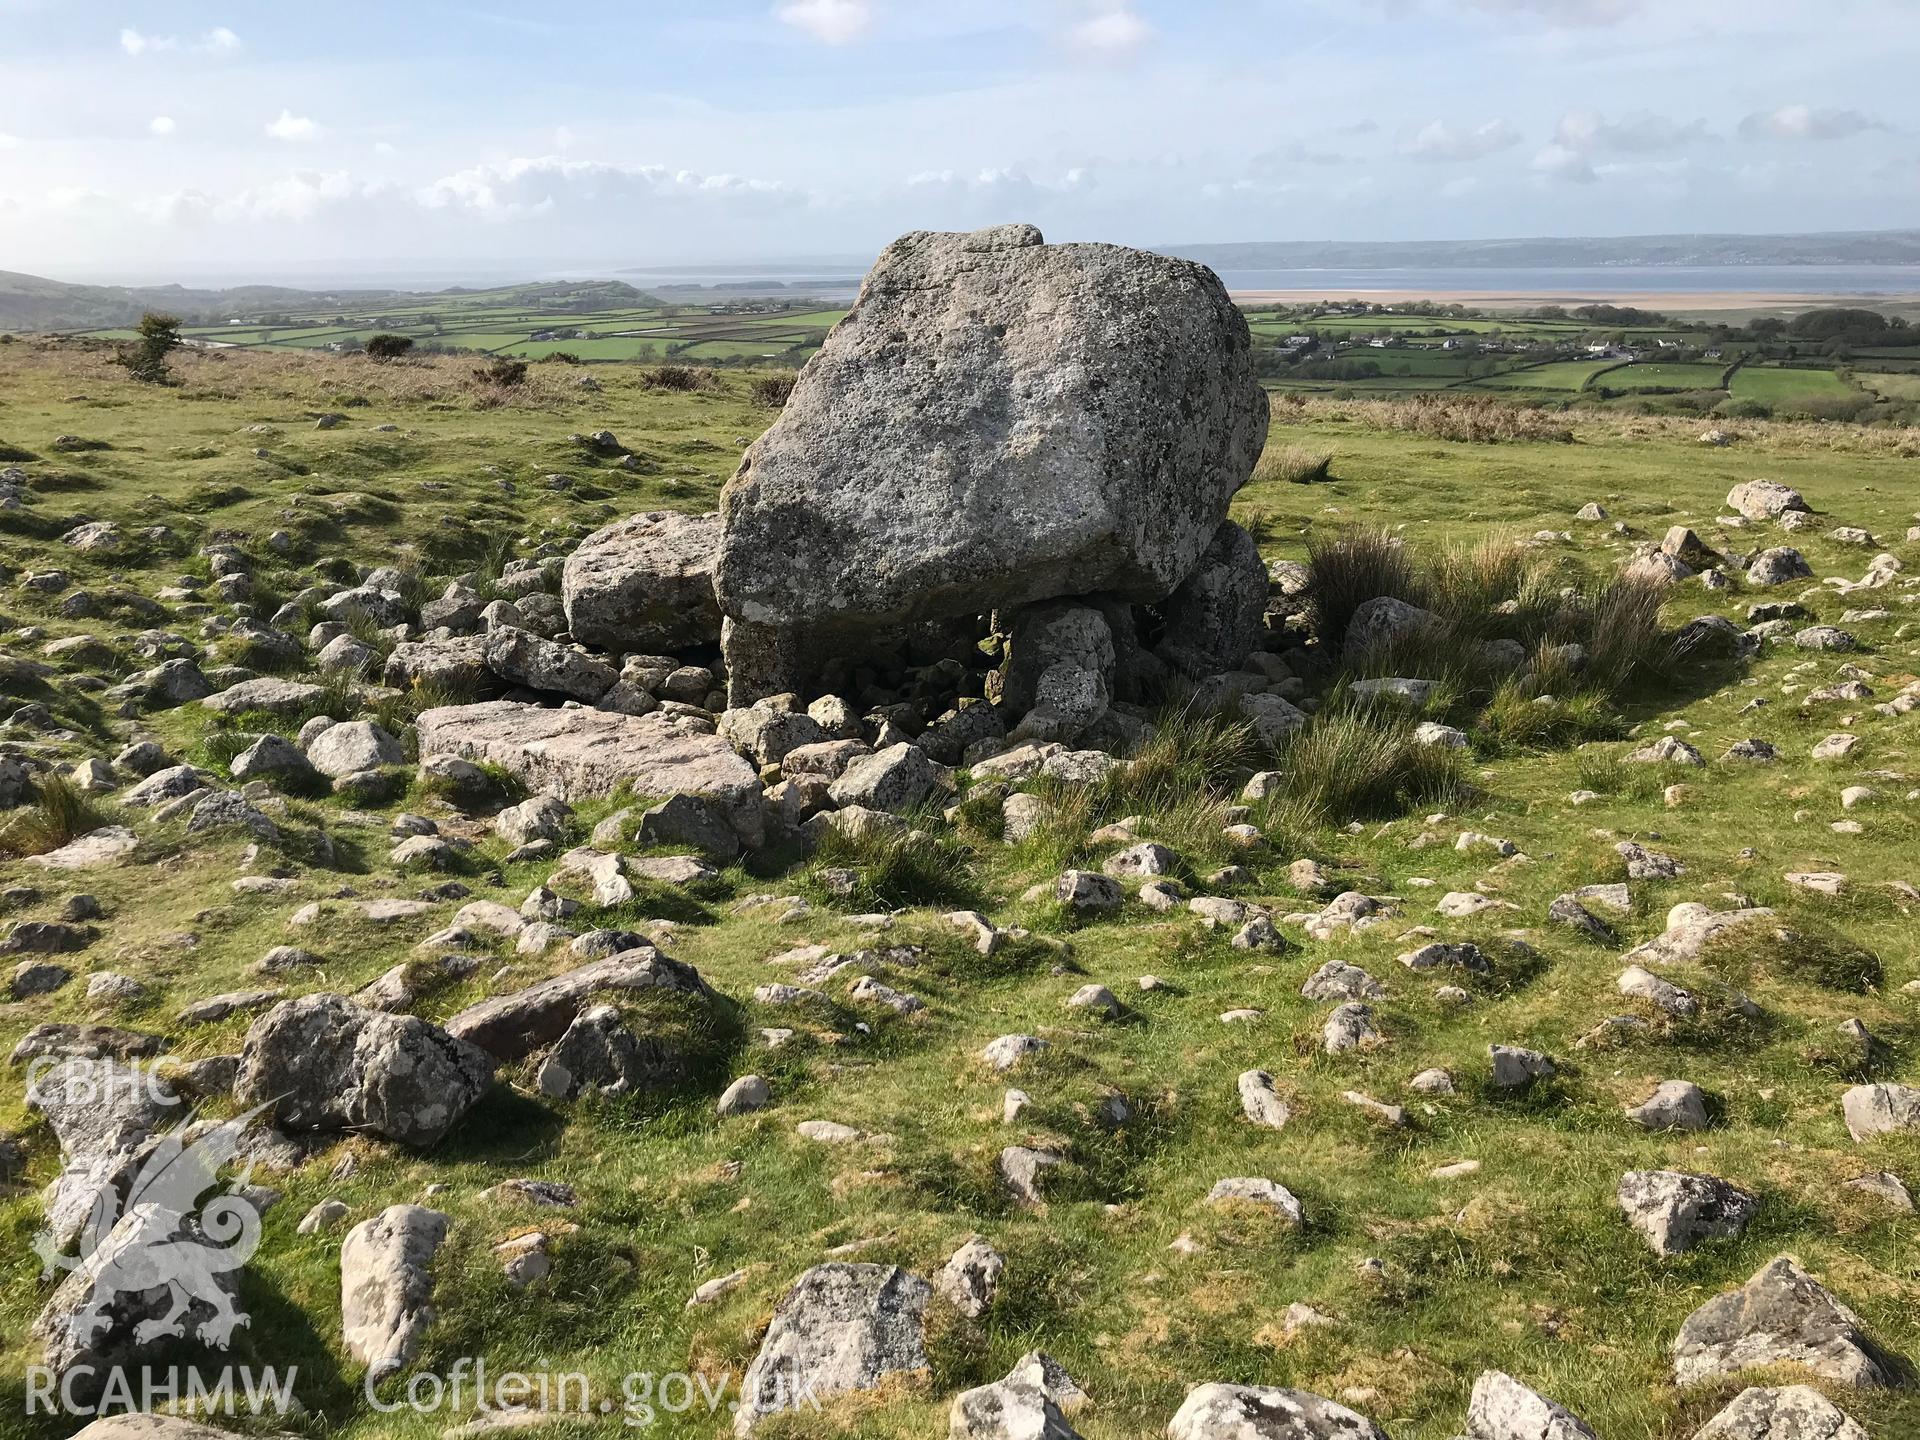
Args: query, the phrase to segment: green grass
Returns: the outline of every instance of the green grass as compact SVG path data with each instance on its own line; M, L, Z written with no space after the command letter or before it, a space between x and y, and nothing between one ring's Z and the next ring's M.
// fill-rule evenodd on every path
M1367 402L1276 403L1271 447L1337 458L1311 486L1263 472L1234 501L1276 560L1380 531L1335 610L1384 585L1459 614L1514 601L1498 622L1524 638L1575 624L1609 681L1554 676L1552 698L1471 678L1455 692L1477 747L1466 754L1410 748L1403 715L1330 705L1279 765L1290 793L1254 809L1268 843L1243 849L1220 834L1248 770L1274 765L1239 728L1171 714L1135 767L1091 789L1043 788L1055 817L1033 842L1002 844L990 796L972 786L958 821L916 816L924 838L833 853L863 871L863 890L834 902L797 857L731 866L696 896L653 892L600 922L675 921L664 947L742 1005L700 1034L701 1084L640 1103L549 1104L521 1066L431 1155L355 1138L293 1172L255 1177L283 1192L248 1271L237 1361L300 1365L305 1435L422 1440L467 1417L375 1414L339 1344L339 1236L294 1233L311 1205L337 1195L359 1220L437 1185L453 1221L423 1366L481 1353L491 1368L583 1370L615 1390L627 1370L741 1370L791 1278L842 1243L930 1275L976 1229L1009 1257L1003 1296L980 1324L937 1326L928 1383L788 1432L894 1440L940 1433L950 1395L1045 1347L1097 1400L1075 1425L1091 1440L1159 1434L1189 1385L1217 1378L1349 1394L1397 1440L1448 1440L1480 1368L1506 1368L1565 1403L1611 1440L1685 1440L1731 1392L1673 1392L1664 1353L1683 1316L1784 1250L1800 1256L1892 1350L1920 1357L1916 1228L1843 1184L1882 1167L1920 1184L1920 1140L1852 1144L1837 1117L1847 1061L1833 1030L1856 1015L1890 1045L1878 1074L1918 1084L1913 918L1896 892L1920 841L1907 775L1919 720L1799 703L1853 663L1885 699L1920 667L1893 587L1894 621L1850 622L1866 649L1848 657L1768 650L1747 675L1698 665L1628 677L1616 659L1643 653L1645 601L1600 585L1642 543L1683 522L1718 549L1750 549L1776 532L1715 527L1731 484L1762 476L1796 486L1825 517L1870 529L1904 559L1916 445L1900 431L1742 422L1735 447L1701 447L1698 421L1569 413L1571 443L1514 436L1475 444L1399 427ZM179 356L177 389L135 387L104 356L0 346L7 441L40 455L26 507L1 515L9 566L66 569L88 590L170 584L204 543L240 534L275 594L297 594L324 558L476 571L645 508L711 509L747 437L772 421L741 373L689 392L648 387L635 367L598 366L594 393L557 365L505 397L475 390L471 357L386 368L333 356ZM151 1001L112 1020L169 1034L181 1060L236 1052L246 1017L188 1028L172 1018L192 998L260 983L248 967L277 943L316 949L326 972L284 984L351 991L405 960L463 901L391 930L348 920L290 930L291 909L338 893L416 895L445 876L400 876L386 863L391 816L407 809L475 839L468 896L516 905L554 866L515 860L485 824L422 785L357 821L345 800L291 794L275 821L293 838L325 828L340 852L331 866L292 850L288 896L235 893L245 842L134 820L156 861L55 878L22 860L0 860L0 882L41 892L10 918L51 919L69 888L94 893L105 915L75 984L0 1017L0 1048L37 1023L85 1021L84 971L113 967L152 987ZM1575 1045L1600 1018L1622 1012L1618 954L1544 924L1553 896L1620 877L1615 842L1632 837L1687 861L1680 880L1637 885L1619 949L1651 937L1677 902L1769 904L1807 944L1715 954L1684 982L1707 995L1742 989L1766 1017L1741 1028L1714 1016L1601 1051ZM1250 955L1184 912L1141 908L1068 930L1019 897L1069 863L1099 867L1095 827L1130 817L1177 854L1189 889L1229 861L1249 872L1231 891L1285 913L1319 907L1290 884L1290 863L1312 857L1342 889L1396 897L1400 914L1377 929ZM1713 1172L1758 1190L1764 1210L1747 1237L1661 1262L1623 1226L1612 1198L1622 1170L1662 1165ZM0 1130L28 1137L27 1183L0 1198L0 1411L12 1416L44 1287L28 1245L59 1160L15 1084L0 1088ZM769 960L810 942L842 952L918 943L919 965L874 973L928 1003L911 1019L853 1003L850 969L806 1012L753 1005L754 987L792 974ZM1381 979L1382 1049L1325 1057L1302 979L1335 956ZM78 738L32 737L51 760L115 753L125 731L67 661L46 678L5 680L10 702L48 704ZM1501 955L1504 932L1522 929L1538 960L1503 962L1458 1008L1396 962L1416 925ZM1292 1235L1208 1211L1201 1197L1223 1175L1269 1175L1301 1195L1309 1225ZM65 619L30 592L10 589L0 658L39 661L42 644L84 632L119 641L148 622ZM429 1020L570 964L481 937L479 970L422 1001ZM1618 1111L1677 1076L1708 1090L1721 1121L1699 1137L1641 1134ZM1043 1213L1009 1206L992 1173L1001 1146L1057 1142L1070 1159ZM1538 1045L1564 1063L1561 1082L1519 1102L1484 1092L1486 1044ZM174 531L172 546L117 558L75 555L56 536L78 512ZM554 1226L555 1275L526 1294L506 1290L489 1247L532 1224ZM583 1198L563 1219L478 1198L510 1174L567 1180ZM189 706L147 722L172 755L217 762L230 738ZM1271 1070L1296 1116L1283 1132L1253 1130L1238 1116L1237 1074ZM1920 1431L1920 1395L1909 1391L1843 1397L1877 1440ZM1677 720L1711 764L1677 775L1622 759ZM1036 933L982 957L941 916L961 902ZM772 1109L723 1121L711 1114L718 1085L751 1069L773 1084ZM603 428L667 465L638 475L587 457L566 436ZM1000 1077L976 1057L1000 1033L1046 1035L1046 1060ZM1860 575L1864 556L1816 529L1792 537L1820 574ZM1661 624L1746 605L1687 583L1665 593ZM1866 742L1851 761L1821 765L1807 753L1850 712ZM1110 985L1129 1013L1106 1024L1064 1006L1090 980ZM1406 1129L1381 1130L1342 1100L1348 1089L1409 1105ZM802 1119L834 1118L880 1138L836 1149L794 1135ZM1434 912L1441 894L1479 889L1511 908L1456 922ZM1835 867L1853 879L1838 902L1786 886L1784 873ZM683 1308L696 1284L742 1267L748 1282L713 1308ZM1462 1093L1426 1101L1404 1088L1427 1065L1454 1067ZM1337 1321L1283 1342L1274 1322L1303 1299ZM1718 761L1747 734L1781 748L1772 767ZM1525 862L1453 847L1467 829L1513 842ZM1867 601L1795 585L1823 622ZM712 1420L664 1415L650 1435L712 1436ZM1117 1132L1092 1118L1111 1089L1136 1112ZM999 1119L1010 1082L1035 1099L1015 1126ZM102 439L110 449L54 456L56 434ZM1882 798L1842 813L1839 788L1860 781ZM8 1419L0 1433L50 1440L61 1428ZM807 914L737 901L805 894ZM572 844L613 808L581 804ZM1590 500L1628 529L1575 522ZM847 917L902 906L884 932ZM1433 1169L1464 1158L1481 1171L1445 1181ZM757 1038L770 1025L798 1032L777 1051ZM198 633L177 608L157 628Z
M1733 375L1731 392L1736 399L1749 399L1772 405L1789 405L1797 400L1849 397L1859 392L1838 375L1828 370L1744 366Z
M1620 369L1610 370L1594 383L1607 389L1628 391L1654 389L1707 390L1720 388L1725 366L1715 363L1661 362L1636 362Z

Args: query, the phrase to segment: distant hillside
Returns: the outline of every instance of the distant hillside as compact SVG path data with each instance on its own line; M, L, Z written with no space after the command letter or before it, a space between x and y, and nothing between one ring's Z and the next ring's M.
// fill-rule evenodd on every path
M1635 237L1531 238L1467 241L1362 242L1323 241L1167 245L1157 249L1223 269L1362 268L1403 268L1804 265L1920 265L1920 230L1765 236L1737 235L1660 235Z
M420 299L432 294L467 301L480 294L498 295L502 302L555 313L645 306L656 302L647 293L619 281L539 282L482 292L457 288L434 292L410 292L385 289L310 291L274 286L250 286L208 290L173 285L134 287L70 284L16 272L0 271L0 330L22 332L91 329L132 325L145 311L167 311L190 323L206 323L273 312L308 311L333 307L362 310L371 305Z

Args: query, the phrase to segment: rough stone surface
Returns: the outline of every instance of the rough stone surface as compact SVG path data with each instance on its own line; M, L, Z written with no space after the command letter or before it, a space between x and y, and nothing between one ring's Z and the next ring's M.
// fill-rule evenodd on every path
M1871 1440L1866 1430L1816 1389L1799 1384L1774 1387L1749 1387L1695 1433L1693 1440Z
M648 650L671 651L719 641L721 620L713 589L713 568L720 541L720 516L647 511L591 533L567 559L561 573L561 594L570 631L578 641L618 653Z
M1218 528L1195 569L1159 607L1166 625L1159 652L1188 675L1201 676L1241 669L1260 638L1268 588L1267 570L1254 538L1238 524L1225 520Z
M1597 1440L1596 1434L1584 1421L1502 1371L1486 1371L1476 1379L1469 1404L1465 1440Z
M1758 1210L1759 1201L1751 1194L1719 1178L1666 1170L1628 1172L1617 1186L1617 1199L1628 1220L1657 1255L1678 1255L1708 1241L1741 1234Z
M1167 1427L1168 1440L1387 1440L1386 1433L1362 1415L1330 1399L1301 1390L1209 1382L1190 1391Z
M442 1138L492 1083L494 1060L484 1051L423 1020L365 1009L338 995L318 994L284 1002L256 1021L247 1033L235 1082L235 1098L243 1107L272 1103L277 1125L286 1130L364 1130L417 1146L430 1146Z
M870 1390L891 1374L924 1370L928 1364L924 1337L925 1311L932 1292L927 1281L897 1267L854 1263L829 1263L813 1267L801 1275L776 1308L762 1345L744 1377L734 1423L735 1435L748 1436L764 1417L802 1404L805 1392L822 1401L843 1393Z
M353 1228L344 1239L341 1252L342 1341L350 1357L368 1368L373 1382L406 1367L417 1354L422 1337L434 1319L432 1261L447 1236L450 1220L444 1213L416 1205L393 1205Z
M1888 1386L1897 1383L1897 1365L1864 1331L1863 1322L1790 1258L1782 1255L1769 1262L1742 1287L1710 1299L1683 1322L1672 1349L1674 1379L1680 1385L1695 1385L1734 1375L1749 1368L1781 1364L1799 1365L1826 1380L1863 1387Z
M649 946L638 946L584 965L521 990L488 998L457 1013L447 1021L447 1033L474 1045L503 1064L518 1060L561 1038L591 997L661 989L711 998L712 993L695 969L673 960Z
M1249 331L1213 272L1193 263L1106 245L1045 245L1034 227L1014 225L967 234L910 233L887 248L868 276L854 308L803 372L778 422L753 445L723 496L724 531L715 585L723 613L754 627L841 631L982 613L1059 596L1104 593L1140 603L1162 600L1194 570L1265 442L1268 403L1253 374ZM727 636L730 669L739 639Z
M624 781L639 795L699 794L719 804L744 843L757 846L764 832L760 780L752 765L719 736L681 729L656 716L636 717L599 710L546 708L507 700L426 710L417 721L422 763L440 754L498 764L534 791L549 791L569 801L606 797Z

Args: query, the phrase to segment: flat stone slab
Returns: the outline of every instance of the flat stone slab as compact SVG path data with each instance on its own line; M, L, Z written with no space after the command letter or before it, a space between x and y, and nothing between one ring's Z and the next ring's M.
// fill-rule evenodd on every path
M118 863L138 847L137 835L125 826L108 826L85 835L51 852L29 857L30 863L49 869L60 870L90 869Z
M570 801L608 796L625 781L638 796L663 798L678 794L699 795L717 804L745 843L757 846L763 835L760 781L754 767L719 736L678 729L658 716L637 717L587 708L548 708L509 700L426 710L416 721L422 763L442 754L499 765L535 792L548 791Z

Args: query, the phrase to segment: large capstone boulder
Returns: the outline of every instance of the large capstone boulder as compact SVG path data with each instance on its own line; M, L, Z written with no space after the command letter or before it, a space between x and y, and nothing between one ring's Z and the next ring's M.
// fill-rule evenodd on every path
M1865 1334L1863 1322L1790 1258L1780 1255L1766 1265L1739 1289L1718 1295L1697 1309L1683 1323L1672 1348L1674 1379L1683 1386L1720 1380L1751 1368L1780 1365L1800 1366L1821 1378L1855 1386L1890 1386L1897 1383L1901 1366Z
M667 512L638 514L590 534L566 561L562 571L562 596L569 628L575 639L617 653L676 650L719 641L721 620L713 589L713 570L721 532L719 514L691 515Z
M1160 607L1165 623L1159 653L1177 669L1196 677L1241 669L1261 637L1268 590L1268 574L1254 538L1239 525L1228 520L1220 525L1196 568Z
M1214 273L1196 263L1108 245L1046 245L1034 227L1014 224L967 234L912 232L888 247L867 277L855 306L804 370L778 422L751 447L722 497L723 533L715 578L735 705L799 685L779 672L781 657L814 655L823 636L858 654L873 629L964 616L1065 596L1105 593L1130 602L1159 602L1192 573L1265 443L1268 404L1254 373L1248 328Z
M281 1003L253 1023L244 1041L234 1087L235 1100L243 1106L272 1105L274 1123L292 1131L366 1131L416 1146L429 1146L441 1139L492 1084L495 1060L487 1052L422 1019L366 1009L339 995L320 993Z
M1362 1415L1330 1399L1303 1390L1209 1382L1191 1390L1167 1427L1168 1440L1387 1440L1386 1433Z
M764 1417L845 1393L872 1390L889 1375L926 1369L925 1313L932 1289L927 1280L894 1266L841 1262L818 1265L802 1274L776 1308L761 1347L744 1378L734 1425L736 1435L747 1436Z
M641 717L585 708L552 709L505 700L427 710L416 721L421 763L442 755L497 764L533 791L549 791L569 801L607 797L624 782L638 795L663 796L690 794L703 796L719 807L744 843L757 847L764 835L759 772L721 736L681 727L658 714Z

